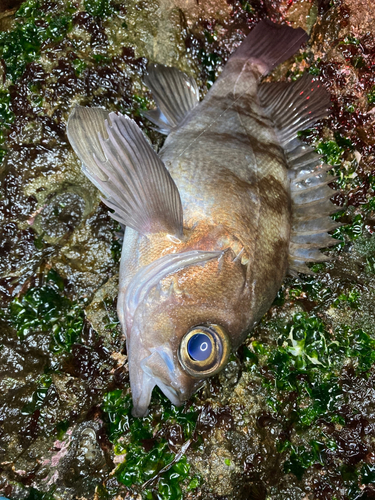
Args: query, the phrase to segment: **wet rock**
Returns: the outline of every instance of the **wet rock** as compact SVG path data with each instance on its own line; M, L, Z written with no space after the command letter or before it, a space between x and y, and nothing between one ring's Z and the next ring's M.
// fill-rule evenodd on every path
M95 422L86 422L78 426L73 433L68 450L66 454L61 460L58 470L59 474L57 482L57 489L62 491L64 497L67 497L67 491L71 491L73 495L82 494L89 496L92 494L98 481L106 476L109 472L104 455L97 440L97 433L99 429L99 424Z
M169 500L179 498L283 500L373 498L374 452L373 333L374 288L374 119L374 17L368 0L314 1L176 1L79 2L72 5L60 0L56 2L29 2L14 24L15 3L2 5L13 10L0 15L1 30L35 29L34 48L25 62L22 44L3 57L0 123L8 148L0 169L2 196L0 200L0 396L0 493L15 500L53 491L55 498L140 498L169 494ZM256 22L266 17L311 31L311 40L299 54L276 70L268 79L295 80L304 70L321 77L332 96L332 115L306 136L335 166L334 202L344 212L337 217L346 225L335 232L342 244L329 252L333 261L315 269L318 275L287 279L272 307L222 374L208 381L196 396L178 411L155 392L148 418L131 421L127 359L116 313L119 248L117 228L99 199L98 192L80 172L80 166L68 143L64 126L74 104L97 106L129 113L147 132L157 147L164 140L143 121L140 110L151 107L150 95L141 82L149 60L180 67L198 80L203 95L219 74L224 63ZM53 287L55 297L66 298L64 314L49 322L35 298ZM134 476L133 484L123 484L111 461L127 463ZM148 473L157 476L146 494L142 486ZM56 26L56 37L44 38L48 26ZM80 327L76 336L74 317L66 325L63 320L76 314ZM14 319L10 313L16 302L22 321ZM291 341L297 342L304 355L296 356ZM62 330L60 345L52 342Z
M34 224L34 229L43 235L43 239L49 243L55 243L61 240L66 235L72 232L81 221L85 210L85 202L78 194L66 192L55 195L49 200L48 204L36 217Z

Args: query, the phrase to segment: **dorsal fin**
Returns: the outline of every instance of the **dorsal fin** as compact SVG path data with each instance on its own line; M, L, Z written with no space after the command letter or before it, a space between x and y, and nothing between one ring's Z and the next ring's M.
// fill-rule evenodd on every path
M199 91L195 80L176 68L172 67L168 67L158 64L152 64L148 66L148 75L144 78L144 82L152 92L155 101L158 107L156 109L143 113L144 116L157 126L159 131L167 135L172 129L180 125L189 112L199 103Z
M287 151L294 149L297 137L297 132L308 128L313 125L316 121L327 116L330 103L330 96L319 80L315 80L306 72L301 78L292 83L284 82L268 83L262 84L259 88L259 98L262 106L269 117L273 122L281 145ZM289 167L294 168L293 163Z
M104 111L93 108L76 107L70 115L67 128L69 141L76 153L83 163L82 171L99 189L106 198L102 200L107 206L115 210L113 218L143 234L162 232L181 237L183 220L181 199L177 188L165 165L155 152L142 132L133 120L120 114L111 113L107 115Z
M298 138L297 133L313 125L317 120L327 116L330 99L328 92L324 89L320 81L314 81L310 74L305 74L302 78L292 83L283 82L279 83L269 83L261 85L259 95L260 101L268 116L274 123L276 133L284 150L289 168L288 172L290 180L292 203L292 228L289 255L289 270L292 274L298 272L312 274L311 270L306 266L306 262L318 262L330 260L318 250L337 244L337 240L330 236L327 232L340 226L328 216L339 209L330 202L333 192L327 185L336 179L326 173L331 167L323 163L320 156L309 146L302 143Z

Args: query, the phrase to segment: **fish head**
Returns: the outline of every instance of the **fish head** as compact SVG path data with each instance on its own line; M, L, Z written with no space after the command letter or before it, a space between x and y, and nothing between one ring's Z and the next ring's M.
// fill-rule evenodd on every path
M188 251L162 257L139 271L134 277L128 288L125 300L125 313L130 382L132 391L134 416L144 416L147 412L153 388L157 385L175 406L179 406L193 394L202 384L205 379L220 372L227 362L233 348L237 348L244 328L244 316L241 311L246 309L244 303L245 273L242 264L234 260L232 251L209 252L201 251Z

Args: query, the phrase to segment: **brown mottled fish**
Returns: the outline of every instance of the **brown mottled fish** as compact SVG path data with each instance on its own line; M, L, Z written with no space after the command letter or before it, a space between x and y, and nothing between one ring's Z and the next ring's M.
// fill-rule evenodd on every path
M261 78L296 52L308 37L303 30L261 21L229 59L221 75L200 103L196 81L176 69L152 64L145 82L152 92L158 107L146 115L168 137L158 155L135 122L127 117L97 108L75 107L68 121L68 138L83 165L83 171L105 196L103 200L114 212L112 216L126 226L121 260L118 313L127 341L130 379L135 417L147 414L153 387L158 386L175 406L181 404L209 377L223 369L231 352L236 350L271 305L287 271L311 273L305 263L328 260L318 249L337 243L327 232L337 226L328 215L336 210L330 200L333 191L326 185L333 179L326 174L327 168L312 149L299 141L296 134L326 115L330 99L320 83L307 74L293 83L260 83Z

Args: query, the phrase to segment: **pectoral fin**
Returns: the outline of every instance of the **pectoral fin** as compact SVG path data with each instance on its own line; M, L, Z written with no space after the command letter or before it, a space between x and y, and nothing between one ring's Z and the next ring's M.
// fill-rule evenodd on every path
M104 203L114 211L111 217L143 234L161 232L181 236L183 219L182 207L179 192L173 180L161 159L157 155L136 123L128 117L93 108L76 107L68 119L68 137L73 148L83 163L83 171L105 196Z
M145 83L152 92L154 98L158 108L144 113L144 116L157 126L160 132L167 135L171 130L179 125L193 108L199 103L199 91L195 80L176 68L163 66L158 64L152 64L148 66L148 75L144 78Z

